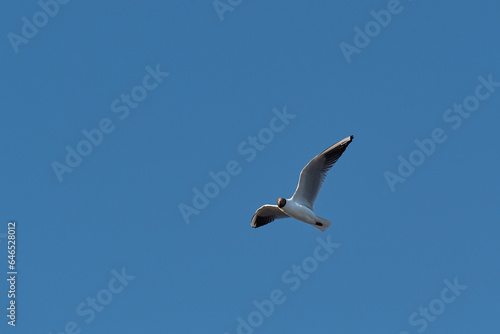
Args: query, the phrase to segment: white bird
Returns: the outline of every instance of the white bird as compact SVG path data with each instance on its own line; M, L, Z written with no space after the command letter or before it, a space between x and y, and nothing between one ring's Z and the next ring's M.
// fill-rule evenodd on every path
M313 211L314 203L327 173L340 157L352 140L354 136L349 136L328 148L310 161L301 172L298 185L293 195L290 199L278 198L277 205L265 205L259 208L255 213L251 221L251 226L255 228L260 227L269 223L276 219L291 217L309 224L324 232L332 223L328 220L318 216Z

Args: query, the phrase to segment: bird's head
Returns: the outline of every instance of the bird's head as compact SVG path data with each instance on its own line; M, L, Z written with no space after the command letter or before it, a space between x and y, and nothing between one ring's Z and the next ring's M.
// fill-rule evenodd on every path
M286 204L286 199L282 198L279 198L277 202L277 204L279 208L283 208Z

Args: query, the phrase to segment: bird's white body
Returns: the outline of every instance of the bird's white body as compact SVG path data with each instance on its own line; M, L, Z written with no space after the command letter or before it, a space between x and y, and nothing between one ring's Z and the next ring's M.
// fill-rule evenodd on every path
M321 231L325 231L331 224L331 222L323 218L318 216L310 209L308 207L297 202L292 199L287 199L284 207L278 208L283 212L289 216L296 219L314 226Z
M312 210L303 205L296 202L291 199L287 199L284 207L279 209L288 215L298 220L314 225L316 222L316 216Z

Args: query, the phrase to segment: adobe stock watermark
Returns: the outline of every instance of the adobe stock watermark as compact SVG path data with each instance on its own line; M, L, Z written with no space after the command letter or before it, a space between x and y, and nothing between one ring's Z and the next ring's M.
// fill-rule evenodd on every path
M243 317L237 316L236 334L252 334L255 330L263 325L266 319L270 318L274 313L279 305L282 305L287 299L287 291L292 292L296 291L301 287L303 282L310 278L312 274L318 270L320 263L324 262L342 245L339 243L333 243L330 235L325 238L321 237L316 238L318 244L314 249L311 256L306 257L298 264L294 264L285 270L281 275L281 281L285 286L285 288L277 288L272 290L269 294L269 299L266 298L261 301L253 300L252 305L253 310ZM230 334L228 331L223 334Z
M468 286L459 284L456 276L453 281L446 279L443 282L445 286L441 291L439 297L431 300L425 307L419 307L418 312L411 313L408 319L409 326L418 327L415 329L417 333L423 333L429 326L429 324L437 320L440 315L444 313L448 305L454 303L459 296L468 288ZM411 332L405 331L400 331L399 334L411 334Z
M124 267L119 271L114 269L110 271L112 276L105 287L98 291L95 295L89 296L83 301L76 306L75 312L77 316L81 317L80 321L76 321L72 320L67 322L64 326L62 330L57 331L55 334L78 334L82 332L82 327L80 324L83 320L86 324L90 324L96 318L96 314L102 312L113 300L116 296L124 291L124 290L135 277L126 273L126 268ZM48 334L53 334L51 330Z
M214 0L212 3L213 7L219 18L221 22L224 21L225 17L224 16L226 12L233 12L236 7L240 5L243 1L244 0Z
M71 145L65 145L66 154L64 162L52 161L51 166L59 182L63 182L63 174L70 173L83 162L83 159L91 154L95 148L101 145L106 135L111 134L116 128L115 123L109 117L104 117L98 122L96 127L90 130L84 129L81 132L83 138L72 147ZM140 103L145 100L149 92L153 91L171 74L160 71L160 64L157 64L155 68L146 65L146 73L142 79L141 84L134 86L128 94L122 93L119 98L114 99L110 105L111 112L115 114L121 122L129 117L131 110L137 109Z
M353 38L353 45L342 41L339 46L348 64L352 63L352 58L353 54L360 54L362 50L366 48L371 42L375 38L381 33L382 29L388 27L392 20L393 16L400 14L404 8L400 1L401 0L389 0L386 5L386 9L382 9L378 11L372 10L369 12L373 19L369 21L364 25L363 29L357 26L353 28L355 34Z
M177 206L185 223L190 225L191 221L191 216L200 214L202 210L206 208L213 199L219 195L220 191L228 186L232 178L238 175L242 172L243 168L241 164L238 160L230 160L225 165L225 169L217 172L210 171L208 174L210 180L202 186L192 188L193 196L191 201L191 205L182 202ZM264 150L274 139L276 134L284 130L285 128L296 115L287 112L287 108L285 105L281 111L275 108L272 111L273 115L270 119L267 127L260 129L256 135L250 135L237 145L237 153L244 158L247 163L251 162L257 157L258 153Z
M13 32L7 33L7 37L16 55L19 51L19 46L22 44L26 45L31 40L35 38L41 28L45 27L51 19L55 17L59 13L61 5L67 5L71 0L40 0L38 3L40 10L34 13L31 17L31 19L25 16L21 17L22 24L19 35Z
M436 151L438 144L444 143L448 138L448 131L439 126L431 131L428 138L413 140L416 147L405 157L399 154L398 158L399 164L394 172L386 170L383 175L391 192L395 192L397 183L403 183L415 172L416 168L420 166ZM442 117L445 123L454 131L458 130L462 125L464 120L469 118L480 106L481 102L486 100L495 92L497 87L500 87L500 82L493 81L492 76L492 72L486 77L482 76L478 76L479 83L476 87L473 94L466 96L461 103L454 103L452 107L445 110Z

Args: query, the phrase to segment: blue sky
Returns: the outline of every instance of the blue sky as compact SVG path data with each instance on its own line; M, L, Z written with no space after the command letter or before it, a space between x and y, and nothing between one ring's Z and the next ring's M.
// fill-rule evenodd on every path
M499 239L500 230L498 128L500 123L499 4L490 0L473 3L450 1L267 1L123 1L114 3L43 0L3 3L0 30L3 34L0 91L1 183L0 218L2 333L285 333L499 333ZM315 212L333 222L325 233L290 218L254 230L249 223L257 207L293 195L301 169L319 152L350 134L356 138L328 175L315 204ZM16 329L7 324L7 222L16 220ZM209 197L194 204L196 191L208 191ZM179 207L191 209L183 215Z

